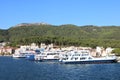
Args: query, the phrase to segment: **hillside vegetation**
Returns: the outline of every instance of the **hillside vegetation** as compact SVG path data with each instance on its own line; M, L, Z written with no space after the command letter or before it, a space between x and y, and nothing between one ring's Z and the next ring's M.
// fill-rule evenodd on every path
M102 26L100 27L91 25L83 26L78 26L70 24L66 25L61 25L59 26L44 24L45 25L41 24L37 25L33 24L28 24L30 25L21 25L9 28L8 30L0 30L0 41L7 41L12 42L8 45L14 46L24 44L29 44L34 42L38 44L39 46L41 42L47 43L45 44L54 43L55 45L64 46L68 46L72 45L77 46L84 46L93 47L93 48L97 46L110 47L115 47L120 48L120 27L118 26Z

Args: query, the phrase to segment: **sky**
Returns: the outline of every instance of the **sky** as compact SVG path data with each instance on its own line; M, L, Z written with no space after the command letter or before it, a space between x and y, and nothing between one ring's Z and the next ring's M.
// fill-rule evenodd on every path
M43 22L54 25L72 24L79 26L88 25L105 26L115 25L116 26L120 26L120 0L0 0L0 29L8 29L11 27L21 23L38 23Z

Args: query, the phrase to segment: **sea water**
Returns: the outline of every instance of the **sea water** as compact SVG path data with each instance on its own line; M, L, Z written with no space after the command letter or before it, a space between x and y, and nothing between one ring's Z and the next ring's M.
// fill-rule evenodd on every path
M53 62L48 61L46 62L42 62L30 61L23 58L16 58L1 56L0 59L0 80L120 80L120 65L119 63L103 64L61 64L58 62Z

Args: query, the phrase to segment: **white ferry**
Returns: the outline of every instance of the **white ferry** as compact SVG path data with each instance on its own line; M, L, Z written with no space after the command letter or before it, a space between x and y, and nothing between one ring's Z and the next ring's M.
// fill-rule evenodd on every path
M34 55L35 54L34 51L25 51L23 52L19 50L16 50L14 54L11 56L14 58L25 58L30 55Z
M59 60L59 53L58 52L54 52L49 51L45 52L35 55L35 60L43 61L48 60L48 61L51 60Z
M26 56L26 55L22 53L20 54L13 54L12 57L15 58L25 58Z
M88 50L81 50L79 51L74 51L68 52L66 55L65 53L63 57L60 58L62 59L58 60L63 63L69 64L70 63L74 64L77 63L81 64L88 63L88 64L93 63L112 63L117 62L117 59L115 55L110 55L112 56L108 55L110 56L100 57L93 57L90 55L90 51Z

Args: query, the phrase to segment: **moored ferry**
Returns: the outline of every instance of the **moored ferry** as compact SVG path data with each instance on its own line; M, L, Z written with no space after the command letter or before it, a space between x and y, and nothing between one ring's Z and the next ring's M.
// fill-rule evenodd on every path
M26 56L26 54L22 53L18 54L13 54L12 57L15 58L25 58Z
M49 51L48 51L35 55L34 59L35 57L35 60L42 61L48 61L55 60L59 60L59 52Z
M88 50L81 50L77 51L72 51L65 54L63 55L65 56L61 57L61 59L59 61L63 63L70 64L70 63L75 64L75 63L79 64L83 64L88 63L88 64L95 63L113 63L117 62L117 57L114 55L109 55L102 57L93 57L90 55L90 51Z

